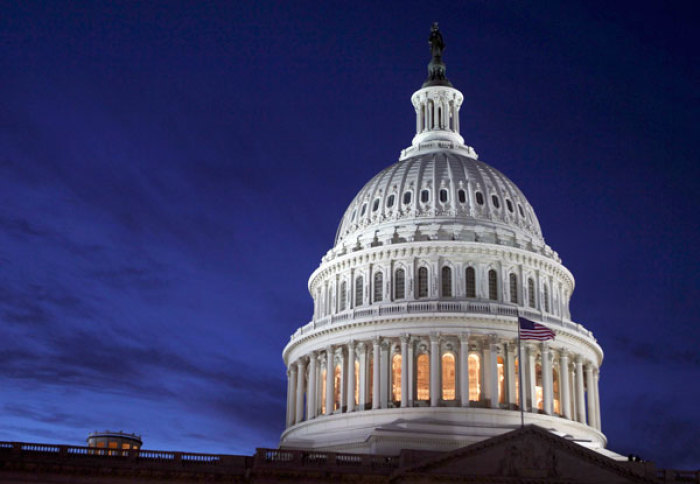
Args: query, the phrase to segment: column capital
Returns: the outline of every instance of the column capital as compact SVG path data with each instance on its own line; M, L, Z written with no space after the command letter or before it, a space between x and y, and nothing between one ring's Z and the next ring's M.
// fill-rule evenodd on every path
M461 333L460 332L459 339L460 337L460 342L464 344L468 344L469 342L470 333L469 331L465 331Z
M380 344L382 340L383 339L379 336L374 336L372 339L372 344L374 347L378 347Z
M574 360L577 366L579 365L583 365L584 363L583 357L580 355L576 355L574 358Z
M411 338L410 334L406 333L401 335L400 335L399 339L402 344L407 344L410 340Z
M495 345L499 343L499 338L497 334L495 333L490 333L487 337L487 342L491 345Z
M568 360L571 355L570 351L564 348L563 348L559 350L559 353L560 359L566 359Z
M363 355L365 354L367 349L367 345L363 342L362 341L358 342L356 346L356 350L358 354Z
M346 345L347 345L348 349L354 349L356 343L354 339L353 341L352 339L348 341Z

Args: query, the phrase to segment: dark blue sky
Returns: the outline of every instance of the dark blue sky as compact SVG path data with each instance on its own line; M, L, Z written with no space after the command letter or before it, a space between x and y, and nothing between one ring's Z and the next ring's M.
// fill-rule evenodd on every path
M222 453L251 453L255 447L276 447L283 426L286 385L281 351L291 333L312 316L306 281L332 243L338 221L355 193L411 143L415 120L409 97L425 80L430 23L439 20L445 39L448 78L463 92L462 133L483 159L513 179L534 206L547 240L577 279L571 315L595 333L606 354L601 373L602 424L612 450L637 453L664 466L700 468L700 358L698 100L699 65L697 19L692 2L583 2L464 1L460 2L2 2L0 35L0 440L80 443L96 428L142 433L146 447Z

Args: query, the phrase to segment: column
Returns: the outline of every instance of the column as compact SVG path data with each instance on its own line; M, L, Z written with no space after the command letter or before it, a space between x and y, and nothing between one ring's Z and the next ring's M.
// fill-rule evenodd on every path
M588 421L588 425L597 429L597 425L595 417L596 413L595 400L595 394L593 372L593 368L592 363L586 363L585 368L586 384L588 396L587 401Z
M560 398L561 412L564 417L570 420L572 415L570 404L569 363L569 354L565 349L560 352L559 364L560 386Z
M459 373L460 377L460 398L462 407L469 407L469 358L468 360L469 352L469 332L465 332L460 335Z
M408 342L409 338L410 338L408 334L405 334L400 337L401 353L401 407L407 407L408 403Z
M533 344L526 345L527 351L527 372L528 376L527 387L527 405L526 409L537 414L538 409L536 399L536 350Z
M434 407L438 406L440 398L440 364L439 333L430 333L430 383L429 381L430 388L430 406Z
M333 347L329 345L326 351L326 393L325 397L326 405L326 415L331 415L333 411L334 369L334 362Z
M407 384L408 400L407 405L412 408L415 392L414 385L415 381L414 370L414 338L409 337L408 342L407 372L408 377L407 380Z
M365 405L367 401L367 374L368 370L367 363L367 348L365 343L359 342L357 346L359 365L358 398L358 404L359 410L365 410Z
M577 356L575 361L576 383L576 399L577 421L586 424L586 418L584 400L584 392L583 369L583 364L581 356Z
M342 413L343 411L344 402L346 402L347 394L345 390L347 382L347 373L346 362L344 354L343 347L341 346L336 349L336 357L338 358L341 371L340 377L340 381L338 382L339 388L339 397L338 404L339 406L338 411ZM336 378L333 378L334 383Z
M552 364L553 356L547 342L542 342L541 355L542 353L542 373L543 395L543 410L547 415L551 415L553 412L553 377Z
M355 407L355 342L351 340L347 345L348 351L347 380L347 389L346 396L347 394L346 404L347 412L353 412Z
M517 376L515 374L515 345L512 343L506 343L504 346L505 366L504 370L507 392L507 403L509 404L509 408L516 404L516 389L515 385Z
M596 422L598 430L602 430L600 411L599 380L599 370L595 368L594 373L594 381L595 379L594 385L595 393L596 415Z
M372 342L373 344L373 380L372 409L376 409L380 408L380 337L375 337Z
M488 377L489 381L487 389L488 393L486 397L490 399L490 404L491 408L498 408L499 406L498 389L499 391L497 362L498 354L498 347L496 343L497 339L493 334L489 339L490 339L488 346L488 368L489 366Z
M380 408L388 408L388 403L391 367L389 362L391 350L391 343L385 339L380 343L380 395Z
M299 360L297 364L296 398L295 413L295 423L299 423L303 420L304 412L304 384L306 365L303 360ZM307 417L309 415L307 412Z
M311 352L309 356L309 373L307 387L307 420L315 418L317 413L317 352ZM303 381L304 375L300 369L298 373L298 379ZM303 406L303 400L302 402L302 408Z
M288 377L287 404L286 426L289 427L295 423L296 417L296 394L297 386L296 382L297 370L296 365L292 362L287 373Z

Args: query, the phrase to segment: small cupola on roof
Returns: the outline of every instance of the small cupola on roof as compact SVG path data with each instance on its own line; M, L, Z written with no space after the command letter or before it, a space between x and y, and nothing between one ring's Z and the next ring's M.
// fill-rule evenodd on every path
M464 98L462 93L454 88L446 76L446 66L442 59L442 55L446 46L439 30L438 23L434 23L428 40L432 57L428 65L428 76L421 88L413 94L411 100L416 112L416 134L412 141L412 146L402 151L400 160L422 153L447 150L455 151L472 158L477 159L477 155L473 148L464 144L464 139L460 134L459 111Z

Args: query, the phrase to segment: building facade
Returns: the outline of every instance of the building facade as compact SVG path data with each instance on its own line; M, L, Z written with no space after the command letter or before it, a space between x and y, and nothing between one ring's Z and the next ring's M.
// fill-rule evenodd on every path
M598 378L604 353L589 330L573 320L568 307L575 281L554 250L545 243L535 211L523 194L505 175L482 161L460 134L459 116L464 97L446 78L442 54L445 45L435 25L430 38L432 54L426 82L411 98L416 117L416 132L410 147L402 151L399 160L372 178L350 203L338 227L335 242L308 281L314 304L313 320L296 330L283 352L288 377L287 426L280 440L281 447L364 453L398 454L402 448L446 451L471 444L520 427L522 407L526 424L535 424L602 453L607 441L601 430ZM543 323L556 332L554 341L518 343L518 315Z

